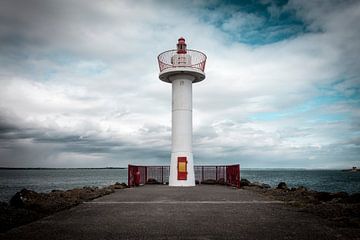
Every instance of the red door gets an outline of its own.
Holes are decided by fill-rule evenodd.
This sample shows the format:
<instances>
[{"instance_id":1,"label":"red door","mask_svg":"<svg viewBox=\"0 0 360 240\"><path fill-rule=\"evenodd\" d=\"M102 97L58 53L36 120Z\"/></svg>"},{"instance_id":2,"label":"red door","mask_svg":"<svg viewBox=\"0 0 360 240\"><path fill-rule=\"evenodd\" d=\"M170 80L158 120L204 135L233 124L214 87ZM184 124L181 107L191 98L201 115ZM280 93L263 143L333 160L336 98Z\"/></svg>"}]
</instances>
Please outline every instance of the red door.
<instances>
[{"instance_id":1,"label":"red door","mask_svg":"<svg viewBox=\"0 0 360 240\"><path fill-rule=\"evenodd\" d=\"M185 157L178 157L178 163L177 167L178 171L178 178L176 179L181 180L187 180L187 158Z\"/></svg>"}]
</instances>

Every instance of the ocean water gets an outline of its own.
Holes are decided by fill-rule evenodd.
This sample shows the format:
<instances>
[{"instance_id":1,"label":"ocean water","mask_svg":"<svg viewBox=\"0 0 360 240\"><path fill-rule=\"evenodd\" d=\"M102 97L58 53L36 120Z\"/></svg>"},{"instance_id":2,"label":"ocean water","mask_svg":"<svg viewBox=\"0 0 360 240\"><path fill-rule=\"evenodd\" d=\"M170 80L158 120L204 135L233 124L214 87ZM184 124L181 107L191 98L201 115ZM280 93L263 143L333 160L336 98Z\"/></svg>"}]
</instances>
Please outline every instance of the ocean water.
<instances>
[{"instance_id":1,"label":"ocean water","mask_svg":"<svg viewBox=\"0 0 360 240\"><path fill-rule=\"evenodd\" d=\"M49 192L54 189L63 190L86 186L105 186L119 182L123 182L127 183L127 169L57 169L25 170L10 170L0 169L0 201L9 201L14 194L24 188L30 189L39 192ZM287 183L289 187L305 186L310 189L321 191L333 192L344 191L350 193L360 192L360 172L355 173L351 172L345 172L337 170L268 170L245 169L241 171L241 178L245 178L253 182L257 182L266 183L274 187L280 182L283 181Z\"/></svg>"},{"instance_id":2,"label":"ocean water","mask_svg":"<svg viewBox=\"0 0 360 240\"><path fill-rule=\"evenodd\" d=\"M54 189L61 190L66 190L76 188L81 188L85 186L99 186L97 187L107 186L119 182L123 182L127 183L127 169L62 169L18 170L8 170L0 169L0 201L9 201L14 194L24 188L40 192L49 192Z\"/></svg>"},{"instance_id":3,"label":"ocean water","mask_svg":"<svg viewBox=\"0 0 360 240\"><path fill-rule=\"evenodd\" d=\"M303 186L316 191L337 192L343 191L344 192L353 193L360 192L360 172L350 172L338 170L271 170L265 169L267 170L241 170L241 178L245 178L252 182L257 182L266 183L273 187L277 186L279 182L286 182L289 187L294 187Z\"/></svg>"}]
</instances>

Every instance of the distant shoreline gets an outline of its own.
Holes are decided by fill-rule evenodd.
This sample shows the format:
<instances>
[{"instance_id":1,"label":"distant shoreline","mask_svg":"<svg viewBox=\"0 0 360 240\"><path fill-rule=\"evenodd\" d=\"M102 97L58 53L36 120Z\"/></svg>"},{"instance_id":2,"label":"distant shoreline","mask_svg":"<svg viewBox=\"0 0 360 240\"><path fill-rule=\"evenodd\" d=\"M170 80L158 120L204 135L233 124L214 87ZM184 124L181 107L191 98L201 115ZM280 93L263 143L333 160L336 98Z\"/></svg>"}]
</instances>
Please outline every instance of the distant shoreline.
<instances>
[{"instance_id":1,"label":"distant shoreline","mask_svg":"<svg viewBox=\"0 0 360 240\"><path fill-rule=\"evenodd\" d=\"M101 169L128 169L125 167L113 167L95 168L39 168L41 167L35 168L20 168L4 167L0 167L0 170L75 170L88 169L88 170L92 169L96 170Z\"/></svg>"}]
</instances>

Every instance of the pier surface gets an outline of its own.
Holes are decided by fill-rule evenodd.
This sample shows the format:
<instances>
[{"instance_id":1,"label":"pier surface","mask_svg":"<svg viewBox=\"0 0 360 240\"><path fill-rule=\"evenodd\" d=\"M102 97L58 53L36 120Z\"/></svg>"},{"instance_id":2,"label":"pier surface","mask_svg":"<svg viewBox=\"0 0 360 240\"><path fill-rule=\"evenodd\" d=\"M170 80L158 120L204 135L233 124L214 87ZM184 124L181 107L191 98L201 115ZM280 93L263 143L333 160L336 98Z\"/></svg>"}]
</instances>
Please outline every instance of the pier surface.
<instances>
[{"instance_id":1,"label":"pier surface","mask_svg":"<svg viewBox=\"0 0 360 240\"><path fill-rule=\"evenodd\" d=\"M53 240L62 239L84 239L88 240L109 239L262 239L347 239L342 234L326 225L324 220L313 215L299 211L281 202L274 201L249 190L235 189L228 187L199 185L201 186L182 188L157 185L148 185L142 187L118 190L114 193L80 205L71 209L60 212L37 221L11 230L4 234L0 234L0 239L49 239Z\"/></svg>"}]
</instances>

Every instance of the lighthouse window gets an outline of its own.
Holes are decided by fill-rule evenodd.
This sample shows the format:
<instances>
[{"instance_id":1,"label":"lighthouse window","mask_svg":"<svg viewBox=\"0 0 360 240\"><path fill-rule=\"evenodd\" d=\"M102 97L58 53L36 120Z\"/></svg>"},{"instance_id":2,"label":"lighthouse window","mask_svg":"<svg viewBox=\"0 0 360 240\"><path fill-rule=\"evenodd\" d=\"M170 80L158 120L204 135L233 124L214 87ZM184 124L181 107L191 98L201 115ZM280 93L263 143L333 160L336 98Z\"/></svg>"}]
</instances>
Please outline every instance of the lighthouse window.
<instances>
[{"instance_id":1,"label":"lighthouse window","mask_svg":"<svg viewBox=\"0 0 360 240\"><path fill-rule=\"evenodd\" d=\"M181 86L184 85L184 81L180 81L180 84Z\"/></svg>"},{"instance_id":2,"label":"lighthouse window","mask_svg":"<svg viewBox=\"0 0 360 240\"><path fill-rule=\"evenodd\" d=\"M177 61L178 59L178 64L186 64L186 58L183 56L178 56Z\"/></svg>"}]
</instances>

